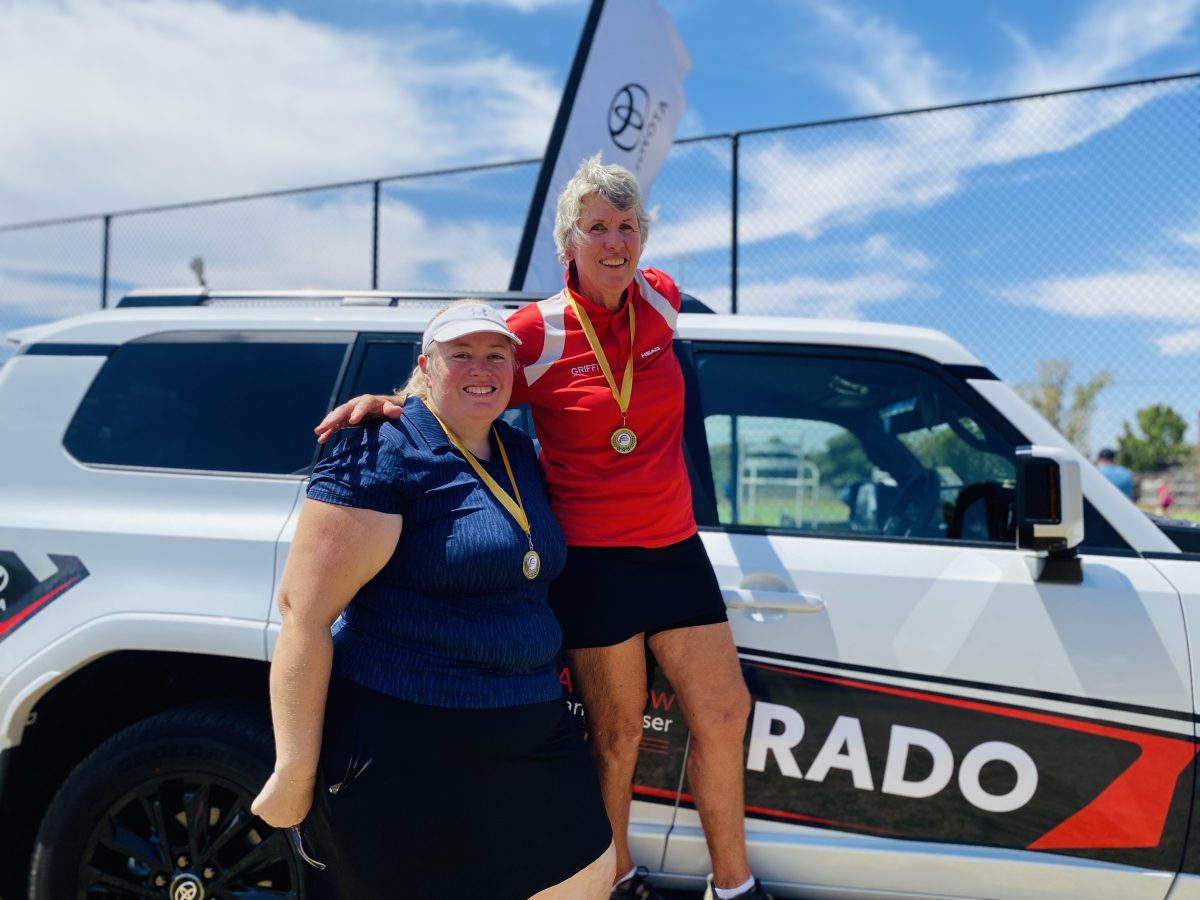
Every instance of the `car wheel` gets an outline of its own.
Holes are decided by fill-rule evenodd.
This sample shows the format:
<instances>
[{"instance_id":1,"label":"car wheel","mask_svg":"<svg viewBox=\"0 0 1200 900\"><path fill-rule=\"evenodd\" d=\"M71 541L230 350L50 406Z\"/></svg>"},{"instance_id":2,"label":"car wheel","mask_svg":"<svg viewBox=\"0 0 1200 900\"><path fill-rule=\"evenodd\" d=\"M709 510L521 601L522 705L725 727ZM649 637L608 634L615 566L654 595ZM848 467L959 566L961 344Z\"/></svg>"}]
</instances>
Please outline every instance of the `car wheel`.
<instances>
[{"instance_id":1,"label":"car wheel","mask_svg":"<svg viewBox=\"0 0 1200 900\"><path fill-rule=\"evenodd\" d=\"M250 805L272 768L273 750L269 722L252 709L213 704L187 707L159 714L119 732L84 759L60 788L39 828L30 875L30 898L41 900L103 896L164 897L173 900L223 900L227 898L302 898L298 865L283 834L251 814Z\"/></svg>"}]
</instances>

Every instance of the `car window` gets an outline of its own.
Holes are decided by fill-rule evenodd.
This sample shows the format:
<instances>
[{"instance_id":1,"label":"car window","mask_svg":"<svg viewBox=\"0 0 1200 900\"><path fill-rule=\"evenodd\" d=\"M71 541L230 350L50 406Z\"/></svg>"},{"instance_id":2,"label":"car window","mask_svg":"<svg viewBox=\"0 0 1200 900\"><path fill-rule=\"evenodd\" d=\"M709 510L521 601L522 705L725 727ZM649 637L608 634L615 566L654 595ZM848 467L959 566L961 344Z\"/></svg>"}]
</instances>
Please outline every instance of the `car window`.
<instances>
[{"instance_id":1,"label":"car window","mask_svg":"<svg viewBox=\"0 0 1200 900\"><path fill-rule=\"evenodd\" d=\"M65 434L64 447L79 461L92 464L263 474L303 474L314 463L317 448L311 429L329 407L351 338L347 335L300 333L191 333L157 335L121 346L111 354L88 391Z\"/></svg>"},{"instance_id":2,"label":"car window","mask_svg":"<svg viewBox=\"0 0 1200 900\"><path fill-rule=\"evenodd\" d=\"M367 339L363 341L361 357L346 394L346 398L366 393L384 395L403 387L416 363L418 336L411 339Z\"/></svg>"},{"instance_id":3,"label":"car window","mask_svg":"<svg viewBox=\"0 0 1200 900\"><path fill-rule=\"evenodd\" d=\"M767 528L805 534L881 535L914 539L948 539L1013 544L1014 445L1002 438L951 384L923 367L889 359L780 353L698 351L694 356L703 409L704 428L718 519L723 526Z\"/></svg>"}]
</instances>

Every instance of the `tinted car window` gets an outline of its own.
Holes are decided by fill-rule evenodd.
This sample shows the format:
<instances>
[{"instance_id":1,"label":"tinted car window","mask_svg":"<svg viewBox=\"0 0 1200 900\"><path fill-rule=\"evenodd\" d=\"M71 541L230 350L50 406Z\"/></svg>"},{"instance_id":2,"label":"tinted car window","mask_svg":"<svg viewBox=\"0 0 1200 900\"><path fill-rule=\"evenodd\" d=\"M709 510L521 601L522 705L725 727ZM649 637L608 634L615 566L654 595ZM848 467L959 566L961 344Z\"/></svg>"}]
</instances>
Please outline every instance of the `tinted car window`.
<instances>
[{"instance_id":1,"label":"tinted car window","mask_svg":"<svg viewBox=\"0 0 1200 900\"><path fill-rule=\"evenodd\" d=\"M391 393L404 386L416 362L418 337L410 340L372 339L364 340L361 359L350 390L346 392L348 397L366 393L384 395Z\"/></svg>"},{"instance_id":2,"label":"tinted car window","mask_svg":"<svg viewBox=\"0 0 1200 900\"><path fill-rule=\"evenodd\" d=\"M731 526L758 526L800 533L850 534L1013 543L1014 449L953 387L922 367L886 360L849 357L699 351L695 367L703 400L704 428L720 524Z\"/></svg>"},{"instance_id":3,"label":"tinted car window","mask_svg":"<svg viewBox=\"0 0 1200 900\"><path fill-rule=\"evenodd\" d=\"M160 335L118 347L98 374L65 434L64 447L83 463L160 468L269 474L300 474L311 468L317 450L311 429L329 407L349 342L349 336L313 334L226 334L190 333ZM253 398L266 398L270 402L255 403Z\"/></svg>"}]
</instances>

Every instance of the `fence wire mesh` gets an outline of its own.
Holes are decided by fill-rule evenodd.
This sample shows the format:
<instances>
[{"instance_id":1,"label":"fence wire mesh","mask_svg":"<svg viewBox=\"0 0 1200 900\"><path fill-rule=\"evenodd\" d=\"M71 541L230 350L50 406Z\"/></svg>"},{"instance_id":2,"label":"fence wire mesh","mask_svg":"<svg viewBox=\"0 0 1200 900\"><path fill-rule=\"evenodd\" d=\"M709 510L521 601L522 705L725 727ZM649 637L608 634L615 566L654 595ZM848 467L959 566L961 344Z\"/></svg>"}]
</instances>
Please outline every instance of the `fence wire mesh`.
<instances>
[{"instance_id":1,"label":"fence wire mesh","mask_svg":"<svg viewBox=\"0 0 1200 900\"><path fill-rule=\"evenodd\" d=\"M683 288L722 312L868 319L934 327L961 341L1006 381L1033 386L1049 361L1067 393L1057 424L1067 427L1072 387L1099 383L1091 422L1071 436L1086 453L1113 442L1140 407L1168 404L1194 426L1200 387L1200 171L1194 160L1200 141L1200 74L1145 82L836 122L791 126L677 142L648 197L655 218L643 262L671 271ZM373 287L474 292L506 287L538 168L537 161L522 162L111 215L105 244L105 217L0 227L0 331L93 309L135 287L196 284L190 261L200 256L208 283L215 288Z\"/></svg>"}]
</instances>

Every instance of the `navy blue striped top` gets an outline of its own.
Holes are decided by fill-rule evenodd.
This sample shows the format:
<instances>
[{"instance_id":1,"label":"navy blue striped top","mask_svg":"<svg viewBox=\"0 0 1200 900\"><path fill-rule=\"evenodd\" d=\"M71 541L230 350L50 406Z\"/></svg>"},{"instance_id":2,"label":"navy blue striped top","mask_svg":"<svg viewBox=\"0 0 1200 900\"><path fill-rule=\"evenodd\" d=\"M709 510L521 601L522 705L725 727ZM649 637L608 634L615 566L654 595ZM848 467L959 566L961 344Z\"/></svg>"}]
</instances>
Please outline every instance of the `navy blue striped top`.
<instances>
[{"instance_id":1,"label":"navy blue striped top","mask_svg":"<svg viewBox=\"0 0 1200 900\"><path fill-rule=\"evenodd\" d=\"M566 543L548 505L533 445L527 435L499 421L496 425L518 484L543 569L534 581L525 579L521 563L529 544L523 531L450 443L440 425L420 400L410 397L400 420L376 422L343 439L315 469L306 492L309 499L403 516L402 531L395 552L383 569L360 590L334 625L334 674L407 701L440 707L492 708L546 701L562 695L555 660L562 632L546 602L547 587L565 565ZM493 437L492 460L480 462L502 488L511 489Z\"/></svg>"}]
</instances>

